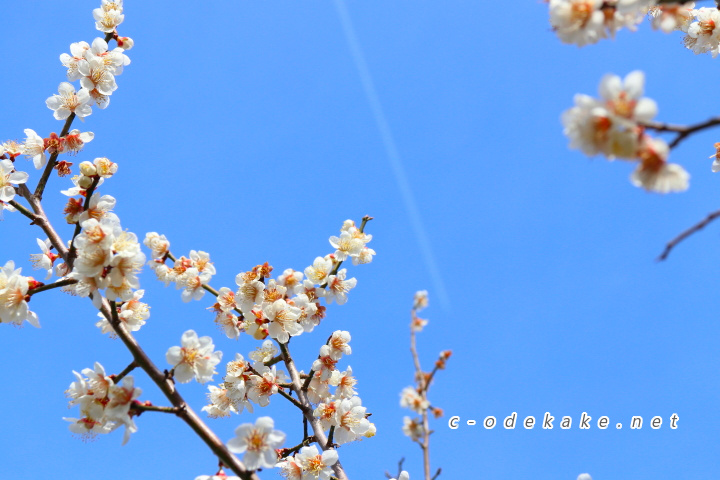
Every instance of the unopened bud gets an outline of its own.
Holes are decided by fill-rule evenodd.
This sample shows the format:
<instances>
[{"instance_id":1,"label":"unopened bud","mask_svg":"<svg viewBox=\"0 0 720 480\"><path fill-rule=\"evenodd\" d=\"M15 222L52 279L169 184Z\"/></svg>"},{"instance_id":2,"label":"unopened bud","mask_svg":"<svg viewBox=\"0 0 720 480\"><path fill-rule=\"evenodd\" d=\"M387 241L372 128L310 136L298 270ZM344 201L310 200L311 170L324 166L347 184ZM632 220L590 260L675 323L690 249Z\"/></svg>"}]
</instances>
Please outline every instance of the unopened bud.
<instances>
[{"instance_id":1,"label":"unopened bud","mask_svg":"<svg viewBox=\"0 0 720 480\"><path fill-rule=\"evenodd\" d=\"M83 175L82 175L78 178L78 182L77 184L80 188L84 189L88 189L92 184L94 180L90 177Z\"/></svg>"},{"instance_id":2,"label":"unopened bud","mask_svg":"<svg viewBox=\"0 0 720 480\"><path fill-rule=\"evenodd\" d=\"M117 37L116 39L118 47L119 47L127 51L131 49L134 45L134 41L129 37Z\"/></svg>"},{"instance_id":3,"label":"unopened bud","mask_svg":"<svg viewBox=\"0 0 720 480\"><path fill-rule=\"evenodd\" d=\"M80 171L84 176L91 177L97 175L97 170L94 164L88 161L84 161L79 165Z\"/></svg>"}]
</instances>

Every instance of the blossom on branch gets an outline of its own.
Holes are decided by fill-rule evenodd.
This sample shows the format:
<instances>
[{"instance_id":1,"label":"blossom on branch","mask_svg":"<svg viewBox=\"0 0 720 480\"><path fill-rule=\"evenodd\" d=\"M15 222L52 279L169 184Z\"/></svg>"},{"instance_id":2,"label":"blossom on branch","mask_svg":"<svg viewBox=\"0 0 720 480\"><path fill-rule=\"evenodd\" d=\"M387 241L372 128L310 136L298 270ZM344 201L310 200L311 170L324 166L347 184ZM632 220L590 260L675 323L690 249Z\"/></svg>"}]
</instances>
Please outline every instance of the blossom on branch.
<instances>
[{"instance_id":1,"label":"blossom on branch","mask_svg":"<svg viewBox=\"0 0 720 480\"><path fill-rule=\"evenodd\" d=\"M244 424L239 426L235 431L236 437L227 442L227 446L230 451L234 453L244 453L242 460L246 467L250 470L254 470L260 468L273 468L277 463L278 458L275 449L279 448L285 440L286 436L283 432L274 429L274 422L272 418L268 417L261 417L256 420L255 424Z\"/></svg>"}]
</instances>

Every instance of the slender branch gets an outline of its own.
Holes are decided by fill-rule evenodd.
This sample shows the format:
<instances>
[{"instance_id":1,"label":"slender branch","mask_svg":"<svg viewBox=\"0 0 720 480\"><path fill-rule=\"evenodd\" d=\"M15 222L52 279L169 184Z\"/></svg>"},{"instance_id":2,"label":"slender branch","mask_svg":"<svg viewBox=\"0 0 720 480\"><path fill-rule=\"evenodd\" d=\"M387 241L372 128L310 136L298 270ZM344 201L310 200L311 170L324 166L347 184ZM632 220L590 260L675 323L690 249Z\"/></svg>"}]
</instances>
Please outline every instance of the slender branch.
<instances>
[{"instance_id":1,"label":"slender branch","mask_svg":"<svg viewBox=\"0 0 720 480\"><path fill-rule=\"evenodd\" d=\"M719 125L720 125L720 116L716 117L713 117L703 122L687 126L683 125L676 125L657 122L645 122L640 125L653 130L661 132L674 132L678 135L668 144L671 149L678 145L683 140L692 134L699 131Z\"/></svg>"},{"instance_id":2,"label":"slender branch","mask_svg":"<svg viewBox=\"0 0 720 480\"><path fill-rule=\"evenodd\" d=\"M61 257L65 260L67 260L68 250L62 239L54 229L50 223L45 213L40 200L32 195L26 186L24 184L19 186L19 192L29 203L35 214L34 224L39 226L47 236L53 246Z\"/></svg>"},{"instance_id":3,"label":"slender branch","mask_svg":"<svg viewBox=\"0 0 720 480\"><path fill-rule=\"evenodd\" d=\"M81 228L80 222L76 222L73 234L70 244L70 248L66 263L70 271L72 270L77 251L76 250L75 241L76 237L80 234ZM99 176L94 178L91 185L85 192L85 198L83 206L83 210L84 212L88 210L90 205L92 195L94 194L95 189L99 182L100 178Z\"/></svg>"},{"instance_id":4,"label":"slender branch","mask_svg":"<svg viewBox=\"0 0 720 480\"><path fill-rule=\"evenodd\" d=\"M308 437L306 436L301 443L291 448L283 449L282 450L281 458L286 458L292 454L298 451L303 447L308 446L313 442L316 441L315 437L313 436Z\"/></svg>"},{"instance_id":5,"label":"slender branch","mask_svg":"<svg viewBox=\"0 0 720 480\"><path fill-rule=\"evenodd\" d=\"M427 391L429 386L429 382L424 373L421 367L420 361L416 345L416 332L413 326L414 322L411 320L410 332L411 330L410 341L410 348L416 372L416 376L418 385L418 393L425 402L427 402ZM431 480L430 461L429 434L429 422L427 413L427 409L423 409L422 416L423 433L422 442L417 442L420 444L423 454L424 476L425 480ZM414 308L411 313L412 320L416 319L416 312Z\"/></svg>"},{"instance_id":6,"label":"slender branch","mask_svg":"<svg viewBox=\"0 0 720 480\"><path fill-rule=\"evenodd\" d=\"M191 408L176 389L173 380L156 366L120 320L116 310L107 299L103 298L100 310L103 315L110 323L118 336L132 354L136 364L144 370L170 401L174 407L180 409L177 414L206 444L220 460L226 466L239 476L245 480L260 480L257 475L247 470L241 461L230 452L225 445ZM96 291L93 295L100 295Z\"/></svg>"},{"instance_id":7,"label":"slender branch","mask_svg":"<svg viewBox=\"0 0 720 480\"><path fill-rule=\"evenodd\" d=\"M53 289L58 288L77 283L77 279L65 279L56 282L38 287L28 291L28 295L32 295Z\"/></svg>"},{"instance_id":8,"label":"slender branch","mask_svg":"<svg viewBox=\"0 0 720 480\"><path fill-rule=\"evenodd\" d=\"M305 418L313 430L317 443L323 451L328 450L328 439L326 435L319 419L315 418L306 391L302 390L302 383L297 369L286 344L279 344L283 355L283 359L299 399L304 408L303 412ZM338 480L349 480L339 460L332 467L334 473Z\"/></svg>"},{"instance_id":9,"label":"slender branch","mask_svg":"<svg viewBox=\"0 0 720 480\"><path fill-rule=\"evenodd\" d=\"M33 195L38 201L42 199L43 192L54 167L55 167L57 158L60 152L55 151L50 157L39 181L34 194ZM70 129L70 127L76 115L73 111L68 118L67 118L59 136L62 137L66 136Z\"/></svg>"},{"instance_id":10,"label":"slender branch","mask_svg":"<svg viewBox=\"0 0 720 480\"><path fill-rule=\"evenodd\" d=\"M436 480L439 475L440 475L442 471L439 467L435 474L432 478L431 480Z\"/></svg>"},{"instance_id":11,"label":"slender branch","mask_svg":"<svg viewBox=\"0 0 720 480\"><path fill-rule=\"evenodd\" d=\"M132 371L138 366L135 361L133 361L119 374L111 377L115 383L116 384Z\"/></svg>"},{"instance_id":12,"label":"slender branch","mask_svg":"<svg viewBox=\"0 0 720 480\"><path fill-rule=\"evenodd\" d=\"M289 401L299 409L304 412L305 411L305 407L299 402L288 394L282 390L278 389L278 393Z\"/></svg>"},{"instance_id":13,"label":"slender branch","mask_svg":"<svg viewBox=\"0 0 720 480\"><path fill-rule=\"evenodd\" d=\"M657 261L662 261L666 259L674 247L685 239L703 228L720 216L720 209L711 213L703 220L681 233L669 242L666 245L665 249L657 259Z\"/></svg>"},{"instance_id":14,"label":"slender branch","mask_svg":"<svg viewBox=\"0 0 720 480\"><path fill-rule=\"evenodd\" d=\"M36 219L36 217L33 213L23 206L14 200L7 202L22 214L28 218L34 223Z\"/></svg>"},{"instance_id":15,"label":"slender branch","mask_svg":"<svg viewBox=\"0 0 720 480\"><path fill-rule=\"evenodd\" d=\"M331 448L333 445L333 437L335 429L335 426L333 425L332 424L329 430L328 437L327 441L326 448Z\"/></svg>"},{"instance_id":16,"label":"slender branch","mask_svg":"<svg viewBox=\"0 0 720 480\"><path fill-rule=\"evenodd\" d=\"M182 408L178 407L163 407L159 406L147 405L140 403L131 403L131 409L139 412L140 413L147 411L152 411L156 412L169 413L177 415L181 415Z\"/></svg>"}]
</instances>

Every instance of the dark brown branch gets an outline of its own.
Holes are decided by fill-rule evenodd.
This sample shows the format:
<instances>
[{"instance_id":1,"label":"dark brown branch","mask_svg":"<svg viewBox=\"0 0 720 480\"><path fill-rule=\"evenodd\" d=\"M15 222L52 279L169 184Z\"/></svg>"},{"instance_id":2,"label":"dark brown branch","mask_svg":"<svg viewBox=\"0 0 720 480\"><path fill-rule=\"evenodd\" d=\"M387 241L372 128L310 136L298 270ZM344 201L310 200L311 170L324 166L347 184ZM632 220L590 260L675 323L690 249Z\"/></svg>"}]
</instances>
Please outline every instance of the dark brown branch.
<instances>
[{"instance_id":1,"label":"dark brown branch","mask_svg":"<svg viewBox=\"0 0 720 480\"><path fill-rule=\"evenodd\" d=\"M703 228L720 216L720 209L711 213L704 219L690 228L684 231L669 242L667 244L663 252L657 259L657 261L662 261L666 259L674 247L685 239Z\"/></svg>"},{"instance_id":2,"label":"dark brown branch","mask_svg":"<svg viewBox=\"0 0 720 480\"><path fill-rule=\"evenodd\" d=\"M720 117L713 117L705 121L692 125L685 126L683 125L675 125L657 122L645 122L640 125L650 129L661 132L674 132L678 134L669 144L669 148L671 149L678 145L683 140L692 134L705 129L720 125Z\"/></svg>"},{"instance_id":3,"label":"dark brown branch","mask_svg":"<svg viewBox=\"0 0 720 480\"><path fill-rule=\"evenodd\" d=\"M65 279L53 283L41 286L28 291L28 295L32 295L53 289L77 283L77 279Z\"/></svg>"}]
</instances>

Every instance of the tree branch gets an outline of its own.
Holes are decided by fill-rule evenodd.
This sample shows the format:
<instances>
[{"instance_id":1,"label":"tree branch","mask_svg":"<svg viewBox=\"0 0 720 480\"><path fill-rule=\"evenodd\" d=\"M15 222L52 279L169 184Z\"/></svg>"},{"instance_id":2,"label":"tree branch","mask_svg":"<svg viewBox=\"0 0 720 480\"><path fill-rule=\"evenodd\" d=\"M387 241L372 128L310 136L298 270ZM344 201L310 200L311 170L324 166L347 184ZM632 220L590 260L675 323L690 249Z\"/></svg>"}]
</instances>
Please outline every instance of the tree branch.
<instances>
[{"instance_id":1,"label":"tree branch","mask_svg":"<svg viewBox=\"0 0 720 480\"><path fill-rule=\"evenodd\" d=\"M683 140L687 137L696 132L719 125L720 125L720 116L716 117L713 117L703 122L692 125L685 126L681 125L675 125L657 122L645 122L640 125L650 129L661 132L674 132L678 134L669 144L669 148L671 149L675 147Z\"/></svg>"},{"instance_id":2,"label":"tree branch","mask_svg":"<svg viewBox=\"0 0 720 480\"><path fill-rule=\"evenodd\" d=\"M665 249L657 259L657 261L663 261L668 257L672 249L688 237L702 229L717 218L720 217L720 209L711 213L704 219L688 229L684 231L669 242L666 245Z\"/></svg>"}]
</instances>

